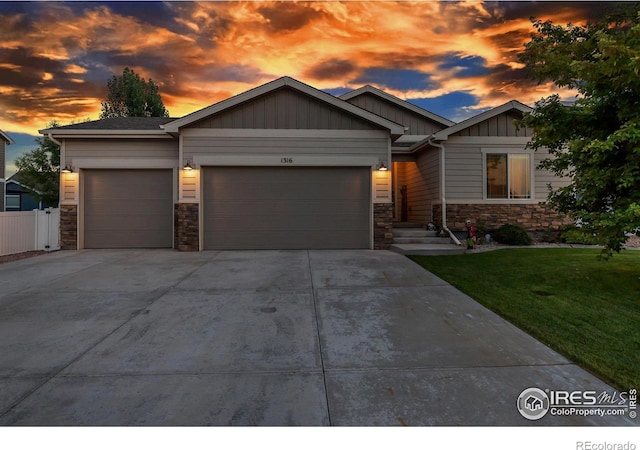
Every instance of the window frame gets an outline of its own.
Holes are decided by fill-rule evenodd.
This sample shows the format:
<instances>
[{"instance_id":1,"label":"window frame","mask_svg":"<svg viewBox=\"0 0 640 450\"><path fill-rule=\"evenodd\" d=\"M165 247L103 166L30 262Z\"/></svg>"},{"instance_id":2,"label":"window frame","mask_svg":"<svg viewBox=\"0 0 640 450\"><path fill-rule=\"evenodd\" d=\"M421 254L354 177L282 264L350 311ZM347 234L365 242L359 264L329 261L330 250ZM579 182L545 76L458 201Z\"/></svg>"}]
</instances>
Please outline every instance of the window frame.
<instances>
[{"instance_id":1,"label":"window frame","mask_svg":"<svg viewBox=\"0 0 640 450\"><path fill-rule=\"evenodd\" d=\"M527 203L535 200L535 182L534 178L535 168L535 164L534 151L520 148L489 148L481 148L482 160L482 190L483 200L489 202ZM507 155L507 198L488 198L487 185L487 156L488 154ZM529 190L531 195L527 198L514 198L510 197L511 193L509 188L511 180L510 165L510 154L529 155L530 183Z\"/></svg>"}]
</instances>

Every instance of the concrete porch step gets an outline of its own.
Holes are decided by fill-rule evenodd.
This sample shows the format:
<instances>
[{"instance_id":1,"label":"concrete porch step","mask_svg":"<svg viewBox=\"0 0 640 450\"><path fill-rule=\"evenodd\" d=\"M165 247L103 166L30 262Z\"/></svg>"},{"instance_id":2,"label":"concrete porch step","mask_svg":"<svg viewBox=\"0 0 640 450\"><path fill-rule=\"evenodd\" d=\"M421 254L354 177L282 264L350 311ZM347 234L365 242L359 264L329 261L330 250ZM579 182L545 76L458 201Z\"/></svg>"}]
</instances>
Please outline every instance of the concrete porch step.
<instances>
[{"instance_id":1,"label":"concrete porch step","mask_svg":"<svg viewBox=\"0 0 640 450\"><path fill-rule=\"evenodd\" d=\"M404 222L393 222L393 228L424 228L422 224L418 223Z\"/></svg>"},{"instance_id":2,"label":"concrete porch step","mask_svg":"<svg viewBox=\"0 0 640 450\"><path fill-rule=\"evenodd\" d=\"M395 238L396 237L437 237L437 231L429 231L424 229L410 228L395 228L395 226L392 230Z\"/></svg>"},{"instance_id":3,"label":"concrete porch step","mask_svg":"<svg viewBox=\"0 0 640 450\"><path fill-rule=\"evenodd\" d=\"M462 246L458 246L454 244L393 244L390 248L390 250L404 255L423 255L427 256L450 255L464 254L466 249Z\"/></svg>"},{"instance_id":4,"label":"concrete porch step","mask_svg":"<svg viewBox=\"0 0 640 450\"><path fill-rule=\"evenodd\" d=\"M398 236L394 234L394 243L399 244L452 244L452 240L448 237L438 237L430 236L426 237Z\"/></svg>"}]
</instances>

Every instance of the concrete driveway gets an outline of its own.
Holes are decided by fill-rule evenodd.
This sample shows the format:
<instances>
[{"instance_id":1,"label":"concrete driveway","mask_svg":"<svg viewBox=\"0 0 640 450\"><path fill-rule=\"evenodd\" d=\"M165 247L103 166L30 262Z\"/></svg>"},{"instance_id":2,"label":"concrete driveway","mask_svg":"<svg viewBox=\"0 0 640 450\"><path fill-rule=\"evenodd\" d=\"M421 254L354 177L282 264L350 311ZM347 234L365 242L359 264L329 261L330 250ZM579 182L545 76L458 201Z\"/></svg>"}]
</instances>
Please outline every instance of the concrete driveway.
<instances>
[{"instance_id":1,"label":"concrete driveway","mask_svg":"<svg viewBox=\"0 0 640 450\"><path fill-rule=\"evenodd\" d=\"M0 265L0 425L413 425L631 425L630 419L607 417L546 416L537 421L526 420L516 409L517 396L527 387L608 391L612 389L404 257L385 251L285 251L180 253L169 250L90 250L60 252Z\"/></svg>"}]
</instances>

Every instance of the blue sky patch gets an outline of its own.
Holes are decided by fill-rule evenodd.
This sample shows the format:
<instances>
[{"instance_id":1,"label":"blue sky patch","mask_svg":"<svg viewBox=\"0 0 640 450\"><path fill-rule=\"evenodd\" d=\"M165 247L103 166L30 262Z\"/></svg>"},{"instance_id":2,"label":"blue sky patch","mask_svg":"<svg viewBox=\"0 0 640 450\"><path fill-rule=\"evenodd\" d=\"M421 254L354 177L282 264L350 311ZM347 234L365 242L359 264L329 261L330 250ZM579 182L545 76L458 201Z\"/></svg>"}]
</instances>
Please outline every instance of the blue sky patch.
<instances>
[{"instance_id":1,"label":"blue sky patch","mask_svg":"<svg viewBox=\"0 0 640 450\"><path fill-rule=\"evenodd\" d=\"M393 69L379 67L366 68L361 75L356 79L350 82L354 84L371 84L383 89L385 88L401 90L427 90L437 87L435 83L430 79L430 74L415 70Z\"/></svg>"},{"instance_id":2,"label":"blue sky patch","mask_svg":"<svg viewBox=\"0 0 640 450\"><path fill-rule=\"evenodd\" d=\"M464 109L472 107L478 104L478 99L473 95L466 92L452 92L438 97L430 98L407 99L408 102L448 119L458 122L466 119L478 113Z\"/></svg>"},{"instance_id":3,"label":"blue sky patch","mask_svg":"<svg viewBox=\"0 0 640 450\"><path fill-rule=\"evenodd\" d=\"M456 77L466 78L467 77L476 77L485 76L491 73L491 69L486 66L486 60L479 56L461 56L458 54L449 54L444 56L444 62L439 65L439 68L444 70L457 68Z\"/></svg>"}]
</instances>

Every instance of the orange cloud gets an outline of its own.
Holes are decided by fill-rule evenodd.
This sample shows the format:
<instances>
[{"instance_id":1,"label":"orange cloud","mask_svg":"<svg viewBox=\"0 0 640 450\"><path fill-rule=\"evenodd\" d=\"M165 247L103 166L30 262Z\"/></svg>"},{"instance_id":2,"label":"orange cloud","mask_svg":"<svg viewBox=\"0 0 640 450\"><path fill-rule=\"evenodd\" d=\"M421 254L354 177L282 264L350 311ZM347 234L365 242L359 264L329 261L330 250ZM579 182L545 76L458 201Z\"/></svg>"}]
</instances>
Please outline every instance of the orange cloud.
<instances>
[{"instance_id":1,"label":"orange cloud","mask_svg":"<svg viewBox=\"0 0 640 450\"><path fill-rule=\"evenodd\" d=\"M393 2L171 2L140 7L123 4L33 2L22 4L19 12L0 8L0 94L0 129L32 133L53 119L64 122L89 116L96 119L106 92L106 80L126 66L157 83L172 116L181 116L285 74L320 88L359 87L372 71L383 69L423 74L426 82L410 86L390 82L382 88L402 98L432 98L455 92L466 92L478 99L476 104L467 106L464 112L493 106L514 98L530 103L555 90L551 84L539 85L525 79L517 57L532 30L529 16L538 14L557 23L579 23L596 10L593 5L507 2L437 2L433 1ZM458 58L464 66L467 56L487 70L461 76L465 67L443 64L452 58Z\"/></svg>"}]
</instances>

